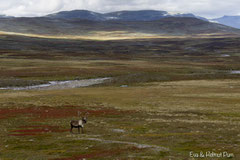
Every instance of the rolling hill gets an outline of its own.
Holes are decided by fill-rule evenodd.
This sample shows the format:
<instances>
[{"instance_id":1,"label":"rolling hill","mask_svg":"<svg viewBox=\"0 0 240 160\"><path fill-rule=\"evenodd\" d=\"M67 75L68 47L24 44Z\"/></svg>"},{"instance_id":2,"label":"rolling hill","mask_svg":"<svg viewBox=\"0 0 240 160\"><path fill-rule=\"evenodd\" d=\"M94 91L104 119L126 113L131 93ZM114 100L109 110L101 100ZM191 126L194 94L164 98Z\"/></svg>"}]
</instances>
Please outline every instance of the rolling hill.
<instances>
[{"instance_id":1,"label":"rolling hill","mask_svg":"<svg viewBox=\"0 0 240 160\"><path fill-rule=\"evenodd\" d=\"M225 25L240 29L240 16L224 16L219 18L213 19L212 20L212 21Z\"/></svg>"},{"instance_id":2,"label":"rolling hill","mask_svg":"<svg viewBox=\"0 0 240 160\"><path fill-rule=\"evenodd\" d=\"M103 14L86 10L75 10L71 11L65 11L45 16L45 17L57 19L79 19L97 21L107 21L111 20L120 21L152 21L159 20L163 18L170 17L191 17L201 19L207 21L209 21L208 20L202 17L196 16L192 14L171 14L165 11L148 10L130 11L121 11L106 13Z\"/></svg>"},{"instance_id":3,"label":"rolling hill","mask_svg":"<svg viewBox=\"0 0 240 160\"><path fill-rule=\"evenodd\" d=\"M102 37L106 31L107 33L115 32L129 34L142 34L165 35L174 35L178 36L184 35L207 34L240 34L240 30L219 24L213 23L197 18L191 14L187 14L183 15L178 14L174 16L170 16L167 12L161 11L125 11L102 14L94 12L82 10L77 10L75 11L67 11L41 17L34 17L30 18L24 17L17 18L13 17L5 18L0 18L0 31L7 32L21 33L28 34L49 35L66 36L64 35L75 36L91 36L94 34L102 32Z\"/></svg>"},{"instance_id":4,"label":"rolling hill","mask_svg":"<svg viewBox=\"0 0 240 160\"><path fill-rule=\"evenodd\" d=\"M103 14L89 11L85 10L75 10L71 11L63 11L58 13L52 14L45 16L46 17L54 19L77 19L88 20L97 21L101 21L105 20L105 18Z\"/></svg>"}]
</instances>

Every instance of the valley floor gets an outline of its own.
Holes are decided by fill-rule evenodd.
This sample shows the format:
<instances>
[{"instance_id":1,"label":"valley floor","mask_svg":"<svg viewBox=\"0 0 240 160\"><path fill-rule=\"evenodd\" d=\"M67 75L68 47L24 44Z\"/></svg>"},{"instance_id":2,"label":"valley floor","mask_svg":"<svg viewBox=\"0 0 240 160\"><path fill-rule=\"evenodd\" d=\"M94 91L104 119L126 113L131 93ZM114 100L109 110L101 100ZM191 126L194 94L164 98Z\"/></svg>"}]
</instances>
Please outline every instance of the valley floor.
<instances>
[{"instance_id":1,"label":"valley floor","mask_svg":"<svg viewBox=\"0 0 240 160\"><path fill-rule=\"evenodd\" d=\"M181 159L190 159L189 155L190 151L197 153L209 151L219 153L223 152L234 153L235 159L240 156L239 144L240 106L240 93L239 80L195 80L191 81L166 82L162 83L145 83L140 86L135 86L126 88L114 87L94 87L62 90L40 91L15 91L1 92L0 97L1 112L0 121L1 127L0 131L1 135L1 159L79 159L83 158L90 159ZM78 119L77 111L85 112L89 112L89 121L86 125L85 134L73 134L69 132L70 126L69 122L73 119ZM77 129L73 131L77 133Z\"/></svg>"},{"instance_id":2,"label":"valley floor","mask_svg":"<svg viewBox=\"0 0 240 160\"><path fill-rule=\"evenodd\" d=\"M240 159L240 135L239 131L240 119L240 88L239 39L235 38L203 39L196 40L190 39L155 39L151 40L99 41L52 40L13 36L0 36L0 88L16 86L20 87L44 84L49 81L55 81L76 80L105 77L112 77L106 83L82 88L72 88L44 90L0 90L0 159L7 160L18 159L29 159L40 160L44 159L61 160L94 159L131 159L192 160L190 153L210 152L217 153L227 152L229 157ZM83 113L89 112L88 122L84 134L78 134L76 129L73 134L70 133L70 120L77 120L79 111ZM202 159L218 159L218 157L206 157Z\"/></svg>"}]
</instances>

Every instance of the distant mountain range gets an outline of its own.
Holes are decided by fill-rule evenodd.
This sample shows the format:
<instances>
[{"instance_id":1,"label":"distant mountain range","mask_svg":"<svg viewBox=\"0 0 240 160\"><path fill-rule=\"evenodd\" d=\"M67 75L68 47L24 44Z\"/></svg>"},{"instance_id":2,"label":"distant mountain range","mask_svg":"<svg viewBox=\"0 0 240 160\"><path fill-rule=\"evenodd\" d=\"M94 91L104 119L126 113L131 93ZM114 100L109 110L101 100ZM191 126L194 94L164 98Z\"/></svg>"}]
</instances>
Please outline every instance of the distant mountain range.
<instances>
[{"instance_id":1,"label":"distant mountain range","mask_svg":"<svg viewBox=\"0 0 240 160\"><path fill-rule=\"evenodd\" d=\"M188 17L200 19L206 21L214 22L217 23L236 28L240 29L240 16L225 16L218 18L212 19L208 19L203 17L197 16L191 13L177 13L175 14L169 13L165 11L149 10L129 11L121 11L106 13L99 13L86 10L75 10L71 11L64 11L53 14L51 14L42 17L54 19L56 19L76 20L77 19L85 20L98 21L154 21L159 20L163 18L174 17ZM10 16L0 15L0 18L12 18L14 17Z\"/></svg>"},{"instance_id":2,"label":"distant mountain range","mask_svg":"<svg viewBox=\"0 0 240 160\"><path fill-rule=\"evenodd\" d=\"M196 16L192 14L171 14L165 11L148 10L132 11L122 11L107 13L103 14L86 10L75 10L73 11L65 11L53 14L52 14L45 16L50 18L71 19L80 19L84 20L103 21L107 21L111 20L120 21L154 21L159 20L163 18L170 17L191 17L201 19L207 21L209 21L208 20L202 17Z\"/></svg>"},{"instance_id":3,"label":"distant mountain range","mask_svg":"<svg viewBox=\"0 0 240 160\"><path fill-rule=\"evenodd\" d=\"M211 21L215 22L229 26L236 28L239 28L240 30L240 16L224 16L220 18L212 19Z\"/></svg>"},{"instance_id":4,"label":"distant mountain range","mask_svg":"<svg viewBox=\"0 0 240 160\"><path fill-rule=\"evenodd\" d=\"M0 15L0 18L10 18L12 16Z\"/></svg>"},{"instance_id":5,"label":"distant mountain range","mask_svg":"<svg viewBox=\"0 0 240 160\"><path fill-rule=\"evenodd\" d=\"M103 14L84 10L76 10L72 11L66 11L48 15L43 17L31 17L33 18L22 17L18 18L14 17L5 17L0 18L0 31L32 34L49 35L72 35L76 36L83 35L90 35L97 32L107 32L122 31L126 33L140 33L164 35L182 35L205 34L240 34L240 30L236 29L223 25L207 21L207 19L190 14L171 14L167 12L163 11L148 10L136 11L123 11L108 13Z\"/></svg>"}]
</instances>

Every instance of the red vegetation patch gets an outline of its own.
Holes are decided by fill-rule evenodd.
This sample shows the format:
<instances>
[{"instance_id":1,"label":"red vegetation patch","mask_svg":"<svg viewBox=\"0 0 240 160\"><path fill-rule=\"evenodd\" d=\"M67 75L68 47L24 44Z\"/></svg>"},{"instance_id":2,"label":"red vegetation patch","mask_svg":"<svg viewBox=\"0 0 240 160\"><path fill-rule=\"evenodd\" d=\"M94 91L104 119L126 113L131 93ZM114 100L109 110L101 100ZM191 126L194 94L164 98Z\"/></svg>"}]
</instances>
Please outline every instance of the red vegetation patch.
<instances>
[{"instance_id":1,"label":"red vegetation patch","mask_svg":"<svg viewBox=\"0 0 240 160\"><path fill-rule=\"evenodd\" d=\"M130 147L132 148L120 149L104 150L94 152L90 153L82 154L83 155L75 156L70 158L56 159L54 160L82 160L87 159L98 158L109 157L118 155L124 152L133 151L133 150L136 151L140 151L141 149L134 147Z\"/></svg>"},{"instance_id":2,"label":"red vegetation patch","mask_svg":"<svg viewBox=\"0 0 240 160\"><path fill-rule=\"evenodd\" d=\"M41 134L54 132L55 133L60 133L65 132L70 130L59 129L61 128L57 126L22 126L18 128L25 128L23 129L11 131L14 133L9 135L12 136L30 136L41 135Z\"/></svg>"},{"instance_id":3,"label":"red vegetation patch","mask_svg":"<svg viewBox=\"0 0 240 160\"><path fill-rule=\"evenodd\" d=\"M31 107L27 108L9 109L0 109L0 119L5 119L7 118L16 116L21 115L32 117L35 119L39 120L59 118L66 118L68 117L79 116L77 115L78 111L79 111L83 113L87 112L92 116L96 116L115 115L120 115L127 112L123 111L120 111L115 109L111 109L97 108L92 108L96 110L89 110L82 107L77 107L71 106L69 107L63 107L59 108L55 107L56 108L50 107Z\"/></svg>"},{"instance_id":4,"label":"red vegetation patch","mask_svg":"<svg viewBox=\"0 0 240 160\"><path fill-rule=\"evenodd\" d=\"M108 109L100 107L92 107L92 110L89 110L84 107L76 106L68 106L64 107L38 107L18 108L10 109L4 108L6 109L0 109L0 119L6 119L11 117L22 116L32 118L32 120L39 121L43 121L47 119L58 119L72 117L78 116L78 112L84 113L88 112L90 116L96 116L117 115L125 115L123 114L128 112L124 111L120 111L115 109ZM55 132L65 132L69 130L63 130L56 126L23 126L18 130L12 131L12 134L8 134L11 136L28 136L41 135L45 133Z\"/></svg>"}]
</instances>

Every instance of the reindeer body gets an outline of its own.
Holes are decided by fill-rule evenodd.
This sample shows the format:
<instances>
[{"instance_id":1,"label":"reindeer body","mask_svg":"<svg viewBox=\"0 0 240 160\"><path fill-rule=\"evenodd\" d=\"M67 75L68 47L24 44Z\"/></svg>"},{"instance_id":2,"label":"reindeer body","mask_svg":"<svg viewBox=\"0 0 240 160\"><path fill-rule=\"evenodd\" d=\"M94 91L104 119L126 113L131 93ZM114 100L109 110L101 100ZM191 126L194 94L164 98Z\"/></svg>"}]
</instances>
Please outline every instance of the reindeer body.
<instances>
[{"instance_id":1,"label":"reindeer body","mask_svg":"<svg viewBox=\"0 0 240 160\"><path fill-rule=\"evenodd\" d=\"M70 123L71 127L71 133L74 133L72 132L73 128L78 128L78 132L80 133L80 129L81 129L81 133L84 133L83 127L84 129L84 124L88 123L87 122L87 118L86 117L82 117L82 119L77 121L76 120L72 120Z\"/></svg>"}]
</instances>

